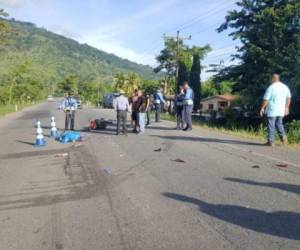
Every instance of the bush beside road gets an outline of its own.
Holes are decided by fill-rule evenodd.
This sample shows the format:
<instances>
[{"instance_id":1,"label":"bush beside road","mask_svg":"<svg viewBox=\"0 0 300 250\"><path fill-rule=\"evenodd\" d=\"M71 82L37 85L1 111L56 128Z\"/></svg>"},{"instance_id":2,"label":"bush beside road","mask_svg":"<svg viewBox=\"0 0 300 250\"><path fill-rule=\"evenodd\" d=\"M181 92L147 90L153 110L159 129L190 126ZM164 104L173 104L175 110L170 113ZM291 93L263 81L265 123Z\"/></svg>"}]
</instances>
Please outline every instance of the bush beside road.
<instances>
[{"instance_id":1,"label":"bush beside road","mask_svg":"<svg viewBox=\"0 0 300 250\"><path fill-rule=\"evenodd\" d=\"M0 117L7 115L7 114L17 112L23 110L23 109L31 106L35 104L36 103L26 103L22 104L0 105Z\"/></svg>"}]
</instances>

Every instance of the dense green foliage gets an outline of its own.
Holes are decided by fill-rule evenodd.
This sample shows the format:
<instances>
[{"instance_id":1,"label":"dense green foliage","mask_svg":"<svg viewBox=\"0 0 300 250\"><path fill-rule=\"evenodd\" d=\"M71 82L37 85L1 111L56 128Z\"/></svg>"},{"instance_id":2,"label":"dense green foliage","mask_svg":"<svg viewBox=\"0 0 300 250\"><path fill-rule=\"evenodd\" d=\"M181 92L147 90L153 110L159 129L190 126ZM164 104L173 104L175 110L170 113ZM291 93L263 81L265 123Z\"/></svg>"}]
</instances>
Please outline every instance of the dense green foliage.
<instances>
[{"instance_id":1,"label":"dense green foliage","mask_svg":"<svg viewBox=\"0 0 300 250\"><path fill-rule=\"evenodd\" d=\"M176 85L170 84L168 85L173 87L173 92L177 91L180 85L185 81L192 81L191 86L196 94L196 102L200 102L200 79L201 69L200 62L211 49L209 45L202 47L195 47L191 48L184 44L181 39L179 43L179 48L177 48L177 42L173 39L165 39L165 47L156 58L156 59L159 64L154 71L157 72L165 72L166 76L166 81L170 83L174 81L176 74L176 67L178 64L178 77Z\"/></svg>"},{"instance_id":2,"label":"dense green foliage","mask_svg":"<svg viewBox=\"0 0 300 250\"><path fill-rule=\"evenodd\" d=\"M219 95L228 95L232 94L234 85L232 82L228 81L224 81L217 83L212 80L207 80L201 84L201 92L202 98L205 98L210 96Z\"/></svg>"},{"instance_id":3,"label":"dense green foliage","mask_svg":"<svg viewBox=\"0 0 300 250\"><path fill-rule=\"evenodd\" d=\"M139 89L143 91L147 94L153 94L161 85L159 80L145 80L140 78L137 74L133 73L126 74L122 73L119 73L115 75L114 82L114 88L115 92L119 92L121 90L125 91L126 95L130 97L134 92L135 89Z\"/></svg>"},{"instance_id":4,"label":"dense green foliage","mask_svg":"<svg viewBox=\"0 0 300 250\"><path fill-rule=\"evenodd\" d=\"M190 85L194 92L194 102L195 104L193 109L198 110L200 106L201 92L201 61L204 57L209 50L210 52L210 47L208 46L204 46L206 47L195 47L191 49L191 53L193 58L193 63L190 72L189 81Z\"/></svg>"},{"instance_id":5,"label":"dense green foliage","mask_svg":"<svg viewBox=\"0 0 300 250\"><path fill-rule=\"evenodd\" d=\"M80 44L75 41L53 33L41 28L37 28L34 24L12 20L0 19L0 36L1 40L0 49L0 103L22 102L44 98L49 94L54 94L61 95L66 91L70 89L79 94L82 94L86 100L96 102L95 98L103 95L102 91L107 91L110 89L108 84L112 84L114 75L118 72L125 72L123 73L135 72L145 79L151 79L160 77L153 73L152 67L137 64L99 50L85 44ZM3 10L0 15L5 16ZM3 42L5 37L8 42Z\"/></svg>"},{"instance_id":6,"label":"dense green foliage","mask_svg":"<svg viewBox=\"0 0 300 250\"><path fill-rule=\"evenodd\" d=\"M300 113L300 46L300 4L299 0L242 0L237 2L239 10L230 11L226 18L225 24L224 22L217 31L222 32L230 28L234 31L230 34L234 40L238 40L243 44L239 47L238 54L233 56L240 64L226 67L220 70L217 79L230 79L237 82L235 91L239 92L245 95L253 97L253 102L258 102L268 84L270 83L270 78L273 73L280 73L283 81L289 85L293 92L295 108L294 111Z\"/></svg>"}]
</instances>

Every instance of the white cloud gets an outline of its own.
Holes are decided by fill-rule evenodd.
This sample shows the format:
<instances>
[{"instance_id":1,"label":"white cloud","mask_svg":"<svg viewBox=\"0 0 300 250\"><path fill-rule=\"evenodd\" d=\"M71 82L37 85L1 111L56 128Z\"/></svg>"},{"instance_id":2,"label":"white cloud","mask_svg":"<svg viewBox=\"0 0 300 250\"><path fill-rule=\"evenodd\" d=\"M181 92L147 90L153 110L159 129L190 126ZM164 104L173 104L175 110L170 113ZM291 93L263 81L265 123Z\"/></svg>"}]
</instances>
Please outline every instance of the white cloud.
<instances>
[{"instance_id":1,"label":"white cloud","mask_svg":"<svg viewBox=\"0 0 300 250\"><path fill-rule=\"evenodd\" d=\"M118 43L112 40L111 41L107 40L91 40L81 39L80 38L81 42L86 43L94 47L104 51L110 53L117 55L119 57L135 62L142 64L153 66L154 66L156 62L155 60L155 56L151 54L145 53L139 53L132 49L127 47L120 43Z\"/></svg>"},{"instance_id":2,"label":"white cloud","mask_svg":"<svg viewBox=\"0 0 300 250\"><path fill-rule=\"evenodd\" d=\"M144 19L152 17L157 14L159 14L173 5L179 2L179 0L167 0L169 1L156 2L150 6L147 6L142 10L133 15L128 15L128 16L117 21L106 25L104 24L96 31L93 30L91 34L86 34L79 42L86 43L99 49L108 52L137 63L145 64L153 66L156 64L155 55L148 53L140 53L132 49L125 45L122 41L122 34L129 34L132 29L136 28L136 25Z\"/></svg>"},{"instance_id":3,"label":"white cloud","mask_svg":"<svg viewBox=\"0 0 300 250\"><path fill-rule=\"evenodd\" d=\"M6 5L7 6L16 7L20 7L27 4L31 4L38 5L42 4L48 0L0 0L0 4Z\"/></svg>"},{"instance_id":4,"label":"white cloud","mask_svg":"<svg viewBox=\"0 0 300 250\"><path fill-rule=\"evenodd\" d=\"M48 29L56 33L66 37L69 38L75 39L79 39L82 37L78 34L73 32L69 29L62 25L58 24L57 25L53 25Z\"/></svg>"}]
</instances>

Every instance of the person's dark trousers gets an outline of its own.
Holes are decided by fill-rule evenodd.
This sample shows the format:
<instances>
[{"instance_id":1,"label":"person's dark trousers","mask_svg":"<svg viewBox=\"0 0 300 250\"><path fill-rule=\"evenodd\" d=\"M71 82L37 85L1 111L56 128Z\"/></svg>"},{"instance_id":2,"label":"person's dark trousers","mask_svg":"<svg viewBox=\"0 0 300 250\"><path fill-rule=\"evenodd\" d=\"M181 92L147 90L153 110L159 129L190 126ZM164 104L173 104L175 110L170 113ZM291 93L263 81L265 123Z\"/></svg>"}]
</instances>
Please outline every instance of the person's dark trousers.
<instances>
[{"instance_id":1,"label":"person's dark trousers","mask_svg":"<svg viewBox=\"0 0 300 250\"><path fill-rule=\"evenodd\" d=\"M150 107L149 107L146 113L147 121L146 126L152 125L151 124L151 111Z\"/></svg>"},{"instance_id":2,"label":"person's dark trousers","mask_svg":"<svg viewBox=\"0 0 300 250\"><path fill-rule=\"evenodd\" d=\"M155 112L156 110L155 118L155 122L160 122L160 118L162 107L160 103L156 103L155 106Z\"/></svg>"},{"instance_id":3,"label":"person's dark trousers","mask_svg":"<svg viewBox=\"0 0 300 250\"><path fill-rule=\"evenodd\" d=\"M68 129L74 130L75 124L75 113L77 113L73 110L74 111L68 111L66 112L65 123L65 130L70 130Z\"/></svg>"},{"instance_id":4,"label":"person's dark trousers","mask_svg":"<svg viewBox=\"0 0 300 250\"><path fill-rule=\"evenodd\" d=\"M192 117L193 105L184 105L183 110L183 120L186 125L186 128L192 129Z\"/></svg>"},{"instance_id":5,"label":"person's dark trousers","mask_svg":"<svg viewBox=\"0 0 300 250\"><path fill-rule=\"evenodd\" d=\"M176 106L176 110L177 122L177 128L183 128L183 106Z\"/></svg>"},{"instance_id":6,"label":"person's dark trousers","mask_svg":"<svg viewBox=\"0 0 300 250\"><path fill-rule=\"evenodd\" d=\"M122 123L123 134L127 135L127 111L120 110L118 111L117 112L117 135L121 134L120 133L120 131L121 123Z\"/></svg>"},{"instance_id":7,"label":"person's dark trousers","mask_svg":"<svg viewBox=\"0 0 300 250\"><path fill-rule=\"evenodd\" d=\"M283 124L283 117L267 117L267 121L268 139L268 143L273 144L274 144L275 140L275 135L276 129L279 135L282 140L286 137L286 133Z\"/></svg>"}]
</instances>

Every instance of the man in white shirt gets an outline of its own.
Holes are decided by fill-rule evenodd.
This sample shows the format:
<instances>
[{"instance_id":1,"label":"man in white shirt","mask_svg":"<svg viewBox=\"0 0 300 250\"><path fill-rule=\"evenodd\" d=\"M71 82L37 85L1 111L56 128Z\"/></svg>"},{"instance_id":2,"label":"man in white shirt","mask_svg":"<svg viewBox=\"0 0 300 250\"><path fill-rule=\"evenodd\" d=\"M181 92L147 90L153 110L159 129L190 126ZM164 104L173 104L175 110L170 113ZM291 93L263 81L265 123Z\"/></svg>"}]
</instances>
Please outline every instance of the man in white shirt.
<instances>
[{"instance_id":1,"label":"man in white shirt","mask_svg":"<svg viewBox=\"0 0 300 250\"><path fill-rule=\"evenodd\" d=\"M275 140L275 130L277 130L281 139L282 143L286 144L288 143L285 130L283 124L283 118L289 114L289 112L291 101L291 93L288 87L280 81L280 75L274 74L272 77L272 84L268 88L264 96L260 111L260 115L262 116L266 115L267 117L268 139L267 146L274 146Z\"/></svg>"},{"instance_id":2,"label":"man in white shirt","mask_svg":"<svg viewBox=\"0 0 300 250\"><path fill-rule=\"evenodd\" d=\"M114 104L114 108L117 113L117 135L121 134L120 133L120 128L122 122L123 131L123 134L127 136L127 113L129 109L129 104L128 99L129 98L125 97L125 92L122 90L120 90L120 96L115 99Z\"/></svg>"}]
</instances>

